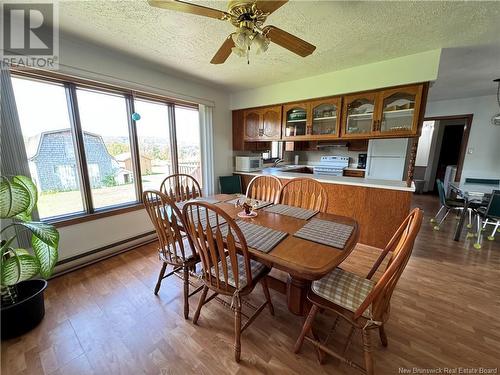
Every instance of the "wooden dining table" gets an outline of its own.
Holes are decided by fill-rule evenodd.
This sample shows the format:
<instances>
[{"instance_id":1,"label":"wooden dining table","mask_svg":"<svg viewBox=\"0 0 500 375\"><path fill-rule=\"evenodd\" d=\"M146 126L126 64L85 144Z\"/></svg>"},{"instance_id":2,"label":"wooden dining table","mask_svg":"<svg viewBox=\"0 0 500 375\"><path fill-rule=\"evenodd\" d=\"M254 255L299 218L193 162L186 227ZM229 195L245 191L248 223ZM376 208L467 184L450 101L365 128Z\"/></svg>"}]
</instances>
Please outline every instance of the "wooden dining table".
<instances>
[{"instance_id":1,"label":"wooden dining table","mask_svg":"<svg viewBox=\"0 0 500 375\"><path fill-rule=\"evenodd\" d=\"M269 267L286 272L288 276L286 281L268 275L268 283L270 288L286 295L289 311L296 315L303 316L308 312L306 295L312 281L320 279L338 266L354 250L359 238L358 222L351 218L324 213L318 213L313 217L321 219L349 225L354 228L343 249L337 248L292 236L308 222L307 221L284 215L268 212L263 209L256 210L258 214L255 218L243 219L255 224L286 232L290 234L268 253L249 247L251 257ZM237 215L243 209L227 202L234 199L236 195L219 194L207 198L218 200L217 206L224 210L231 218L238 219Z\"/></svg>"}]
</instances>

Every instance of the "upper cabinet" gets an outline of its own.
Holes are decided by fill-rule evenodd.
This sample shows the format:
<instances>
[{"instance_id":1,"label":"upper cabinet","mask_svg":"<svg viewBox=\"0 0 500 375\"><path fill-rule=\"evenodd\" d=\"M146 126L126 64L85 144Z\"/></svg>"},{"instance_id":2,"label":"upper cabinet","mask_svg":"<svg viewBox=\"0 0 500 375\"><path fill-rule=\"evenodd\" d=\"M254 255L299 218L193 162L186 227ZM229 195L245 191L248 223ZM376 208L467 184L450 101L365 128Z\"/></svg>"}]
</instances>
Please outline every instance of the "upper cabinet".
<instances>
[{"instance_id":1,"label":"upper cabinet","mask_svg":"<svg viewBox=\"0 0 500 375\"><path fill-rule=\"evenodd\" d=\"M380 106L381 104L380 116L376 131L384 135L392 134L396 135L407 134L416 134L418 129L418 125L422 92L422 85L404 88L385 90L380 93Z\"/></svg>"},{"instance_id":2,"label":"upper cabinet","mask_svg":"<svg viewBox=\"0 0 500 375\"><path fill-rule=\"evenodd\" d=\"M233 139L237 138L235 142L242 149L246 149L245 145L261 141L316 141L340 139L345 140L381 138L402 138L419 136L421 123L423 118L428 87L426 83L396 87L320 99L312 99L306 101L273 106L240 110L233 112L233 130L238 133L233 134Z\"/></svg>"},{"instance_id":3,"label":"upper cabinet","mask_svg":"<svg viewBox=\"0 0 500 375\"><path fill-rule=\"evenodd\" d=\"M289 104L283 106L283 111L284 115L283 122L283 139L288 140L311 140L334 139L338 138L340 134L340 127L341 97L332 98Z\"/></svg>"},{"instance_id":4,"label":"upper cabinet","mask_svg":"<svg viewBox=\"0 0 500 375\"><path fill-rule=\"evenodd\" d=\"M306 103L293 103L295 104L283 105L283 139L290 140L307 139L310 128L310 124L309 105Z\"/></svg>"},{"instance_id":5,"label":"upper cabinet","mask_svg":"<svg viewBox=\"0 0 500 375\"><path fill-rule=\"evenodd\" d=\"M340 136L341 112L341 97L337 97L335 98L313 101L309 103L311 116L311 130L309 134L316 140L325 139L335 139Z\"/></svg>"},{"instance_id":6,"label":"upper cabinet","mask_svg":"<svg viewBox=\"0 0 500 375\"><path fill-rule=\"evenodd\" d=\"M261 108L245 110L243 114L244 141L264 141L281 140L281 106L274 106L272 107Z\"/></svg>"},{"instance_id":7,"label":"upper cabinet","mask_svg":"<svg viewBox=\"0 0 500 375\"><path fill-rule=\"evenodd\" d=\"M343 127L342 132L346 137L355 138L365 138L372 135L376 126L376 111L378 93L365 93L361 94L344 96L343 119Z\"/></svg>"},{"instance_id":8,"label":"upper cabinet","mask_svg":"<svg viewBox=\"0 0 500 375\"><path fill-rule=\"evenodd\" d=\"M342 137L347 138L377 138L400 137L410 137L418 135L418 129L423 91L423 85L416 85L401 88L387 89L378 91L346 96L344 97L343 120L343 132Z\"/></svg>"},{"instance_id":9,"label":"upper cabinet","mask_svg":"<svg viewBox=\"0 0 500 375\"><path fill-rule=\"evenodd\" d=\"M263 131L261 137L262 139L267 140L279 140L281 137L281 105L276 107L272 107L261 109L262 117L262 127Z\"/></svg>"}]
</instances>

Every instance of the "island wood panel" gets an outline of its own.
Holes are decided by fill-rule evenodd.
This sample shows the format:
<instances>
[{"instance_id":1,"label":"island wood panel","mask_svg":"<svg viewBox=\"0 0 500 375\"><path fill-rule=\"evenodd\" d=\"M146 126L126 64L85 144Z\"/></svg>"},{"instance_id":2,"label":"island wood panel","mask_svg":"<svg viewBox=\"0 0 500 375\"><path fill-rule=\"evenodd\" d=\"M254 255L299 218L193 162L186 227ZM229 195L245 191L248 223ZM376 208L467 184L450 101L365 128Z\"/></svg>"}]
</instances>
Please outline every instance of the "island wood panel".
<instances>
[{"instance_id":1,"label":"island wood panel","mask_svg":"<svg viewBox=\"0 0 500 375\"><path fill-rule=\"evenodd\" d=\"M354 218L359 223L360 235L359 243L379 248L383 248L408 214L410 210L412 193L408 191L395 190L327 183L322 183L327 192L328 200L327 213ZM246 187L250 181L254 176L248 175L241 175L243 187L243 191L246 191ZM285 184L289 179L280 179Z\"/></svg>"}]
</instances>

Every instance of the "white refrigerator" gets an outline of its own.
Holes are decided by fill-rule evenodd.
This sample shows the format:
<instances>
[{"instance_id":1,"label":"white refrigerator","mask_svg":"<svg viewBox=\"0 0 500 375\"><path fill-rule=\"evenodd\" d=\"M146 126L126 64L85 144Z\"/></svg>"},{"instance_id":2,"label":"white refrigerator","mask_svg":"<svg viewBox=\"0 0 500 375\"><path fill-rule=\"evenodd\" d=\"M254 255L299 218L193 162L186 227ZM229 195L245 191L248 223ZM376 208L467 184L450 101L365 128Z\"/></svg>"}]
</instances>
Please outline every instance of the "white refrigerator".
<instances>
[{"instance_id":1,"label":"white refrigerator","mask_svg":"<svg viewBox=\"0 0 500 375\"><path fill-rule=\"evenodd\" d=\"M409 140L405 138L397 138L395 139L386 139L370 140L368 145L366 171L366 178L392 180L403 180L406 162Z\"/></svg>"}]
</instances>

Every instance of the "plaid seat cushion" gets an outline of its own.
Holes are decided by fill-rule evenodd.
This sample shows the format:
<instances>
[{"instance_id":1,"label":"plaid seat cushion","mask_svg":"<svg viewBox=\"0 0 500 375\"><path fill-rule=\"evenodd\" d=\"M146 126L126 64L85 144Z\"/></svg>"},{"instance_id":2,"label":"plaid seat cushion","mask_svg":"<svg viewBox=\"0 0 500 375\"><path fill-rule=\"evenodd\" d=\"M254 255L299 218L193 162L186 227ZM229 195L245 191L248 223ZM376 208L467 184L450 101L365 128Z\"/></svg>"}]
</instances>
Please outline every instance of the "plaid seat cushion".
<instances>
[{"instance_id":1,"label":"plaid seat cushion","mask_svg":"<svg viewBox=\"0 0 500 375\"><path fill-rule=\"evenodd\" d=\"M194 257L194 255L191 247L189 242L186 237L183 237L183 242L185 258L184 260L186 261ZM176 248L177 246L176 254L179 259L175 260L174 258L173 260L177 261L182 262L182 253L180 249L179 245L176 241ZM160 259L163 260L168 260L163 253L162 249L159 249ZM171 256L173 259L175 255L171 248L170 249Z\"/></svg>"},{"instance_id":2,"label":"plaid seat cushion","mask_svg":"<svg viewBox=\"0 0 500 375\"><path fill-rule=\"evenodd\" d=\"M337 268L321 279L312 283L312 291L319 296L350 311L355 312L376 284L374 281L363 278L339 268ZM369 318L371 313L371 305L362 315Z\"/></svg>"},{"instance_id":3,"label":"plaid seat cushion","mask_svg":"<svg viewBox=\"0 0 500 375\"><path fill-rule=\"evenodd\" d=\"M237 254L237 258L239 275L239 289L243 289L248 283L245 270L244 258L241 254ZM250 260L250 265L252 277L253 281L265 271L266 267L262 264L254 260ZM228 266L228 284L236 288L236 284L233 275L232 268L229 256L225 258ZM221 262L218 263L219 279L224 283L224 276ZM210 273L214 276L216 276L215 268L213 266Z\"/></svg>"}]
</instances>

